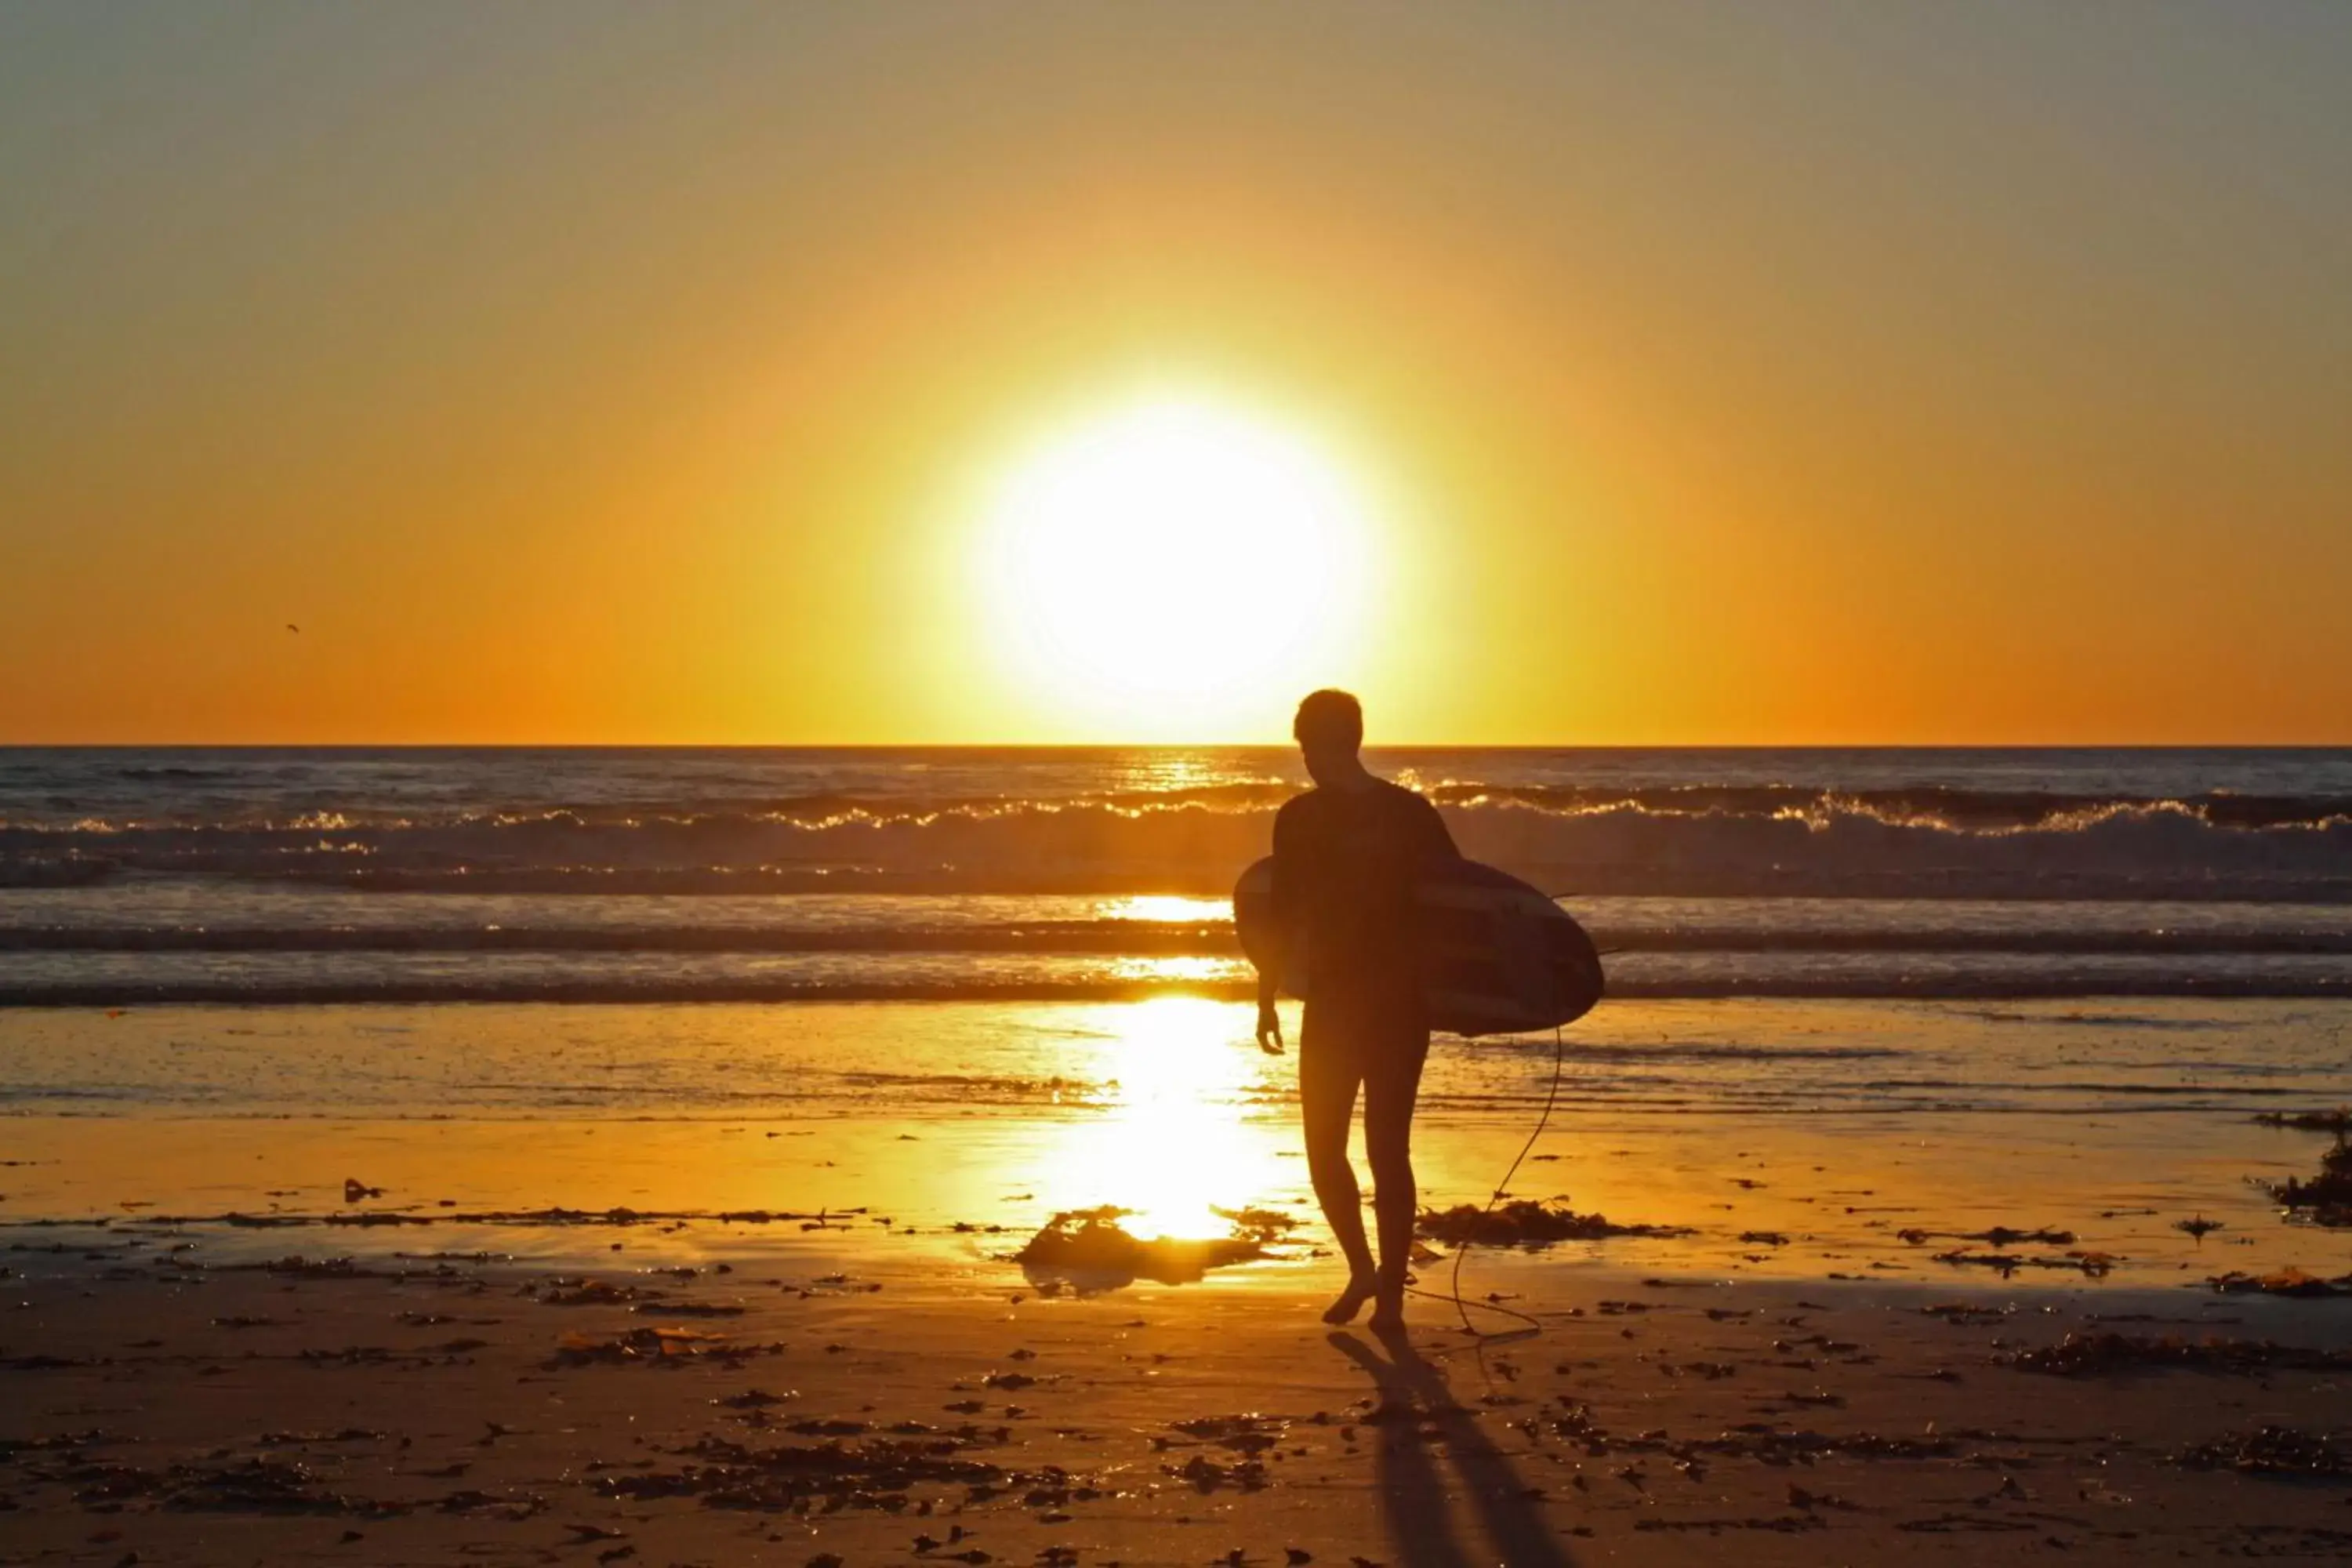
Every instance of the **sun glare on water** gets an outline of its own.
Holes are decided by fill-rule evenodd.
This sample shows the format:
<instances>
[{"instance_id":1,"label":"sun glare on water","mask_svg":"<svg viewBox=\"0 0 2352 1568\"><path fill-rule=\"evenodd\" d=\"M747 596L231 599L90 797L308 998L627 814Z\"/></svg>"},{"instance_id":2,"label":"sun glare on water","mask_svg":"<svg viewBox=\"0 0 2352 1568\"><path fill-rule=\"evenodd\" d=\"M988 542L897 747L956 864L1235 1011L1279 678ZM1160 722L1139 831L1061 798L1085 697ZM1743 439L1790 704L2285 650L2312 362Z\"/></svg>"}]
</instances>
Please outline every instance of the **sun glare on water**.
<instances>
[{"instance_id":1,"label":"sun glare on water","mask_svg":"<svg viewBox=\"0 0 2352 1568\"><path fill-rule=\"evenodd\" d=\"M1275 424L1204 401L1147 402L1060 432L1013 463L989 500L982 531L981 581L993 637L1025 702L1078 731L1107 729L1136 739L1193 740L1259 730L1311 686L1349 679L1368 616L1376 543L1366 506L1341 469L1311 442Z\"/></svg>"}]
</instances>

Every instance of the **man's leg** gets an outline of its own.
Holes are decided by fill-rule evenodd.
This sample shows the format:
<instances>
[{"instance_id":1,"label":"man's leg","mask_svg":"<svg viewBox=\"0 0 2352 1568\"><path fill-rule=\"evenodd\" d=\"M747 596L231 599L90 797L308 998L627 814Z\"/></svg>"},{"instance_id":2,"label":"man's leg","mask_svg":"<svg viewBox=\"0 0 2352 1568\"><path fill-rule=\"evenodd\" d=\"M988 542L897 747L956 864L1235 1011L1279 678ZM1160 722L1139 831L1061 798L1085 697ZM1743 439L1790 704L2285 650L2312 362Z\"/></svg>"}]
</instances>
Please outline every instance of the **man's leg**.
<instances>
[{"instance_id":1,"label":"man's leg","mask_svg":"<svg viewBox=\"0 0 2352 1568\"><path fill-rule=\"evenodd\" d=\"M1373 1328L1400 1325L1418 1205L1417 1187L1411 1157L1411 1130L1428 1041L1424 1027L1389 1031L1367 1051L1364 1079L1366 1143L1375 1190L1374 1198L1380 1250Z\"/></svg>"},{"instance_id":2,"label":"man's leg","mask_svg":"<svg viewBox=\"0 0 2352 1568\"><path fill-rule=\"evenodd\" d=\"M1376 1271L1362 1217L1360 1191L1348 1155L1348 1141L1360 1076L1358 1056L1344 1035L1337 1037L1310 1005L1302 1022L1298 1056L1301 1107L1309 1175L1323 1214L1349 1267L1350 1282L1324 1315L1327 1322L1349 1322L1375 1291Z\"/></svg>"}]
</instances>

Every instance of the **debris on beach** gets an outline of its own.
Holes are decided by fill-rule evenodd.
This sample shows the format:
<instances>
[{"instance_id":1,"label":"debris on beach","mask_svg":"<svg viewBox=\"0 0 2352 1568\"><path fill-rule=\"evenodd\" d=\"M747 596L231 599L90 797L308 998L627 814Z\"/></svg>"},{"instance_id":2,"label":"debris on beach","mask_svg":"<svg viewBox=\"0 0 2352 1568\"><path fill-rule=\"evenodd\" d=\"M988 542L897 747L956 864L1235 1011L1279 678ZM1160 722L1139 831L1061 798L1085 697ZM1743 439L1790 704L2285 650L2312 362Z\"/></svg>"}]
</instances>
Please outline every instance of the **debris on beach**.
<instances>
[{"instance_id":1,"label":"debris on beach","mask_svg":"<svg viewBox=\"0 0 2352 1568\"><path fill-rule=\"evenodd\" d=\"M2231 1294L2256 1293L2299 1298L2326 1298L2352 1296L2352 1274L2330 1279L2310 1274L2302 1268L2291 1267L2272 1273L2258 1275L2234 1270L2208 1279L2208 1285L2218 1293Z\"/></svg>"},{"instance_id":2,"label":"debris on beach","mask_svg":"<svg viewBox=\"0 0 2352 1568\"><path fill-rule=\"evenodd\" d=\"M2280 1370L2337 1371L2352 1369L2352 1352L2284 1345L2270 1341L2247 1341L2215 1337L2194 1342L2175 1336L2151 1338L2110 1332L2070 1332L2055 1345L2022 1351L2005 1361L2018 1370L2069 1377L2088 1376L2152 1368L2182 1369L2252 1374Z\"/></svg>"},{"instance_id":3,"label":"debris on beach","mask_svg":"<svg viewBox=\"0 0 2352 1568\"><path fill-rule=\"evenodd\" d=\"M2291 1177L2282 1184L2263 1184L2273 1198L2290 1212L2290 1217L2327 1227L2352 1226L2352 1144L2341 1142L2323 1155L2321 1172L2308 1182Z\"/></svg>"},{"instance_id":4,"label":"debris on beach","mask_svg":"<svg viewBox=\"0 0 2352 1568\"><path fill-rule=\"evenodd\" d=\"M1202 1417L1168 1423L1171 1429L1202 1443L1221 1447L1249 1457L1277 1447L1290 1425L1288 1417L1270 1416L1253 1412L1228 1415Z\"/></svg>"},{"instance_id":5,"label":"debris on beach","mask_svg":"<svg viewBox=\"0 0 2352 1568\"><path fill-rule=\"evenodd\" d=\"M1986 1230L1970 1233L1938 1232L1918 1227L1908 1227L1895 1232L1899 1239L1915 1246L1932 1240L1979 1242L1996 1248L2004 1248L2022 1243L2057 1247L2072 1247L2077 1238L2074 1232L2041 1226L2031 1231L1996 1226Z\"/></svg>"},{"instance_id":6,"label":"debris on beach","mask_svg":"<svg viewBox=\"0 0 2352 1568\"><path fill-rule=\"evenodd\" d=\"M1616 1237L1674 1237L1694 1234L1685 1226L1613 1223L1598 1213L1579 1215L1563 1205L1556 1207L1530 1200L1518 1200L1489 1209L1465 1204L1445 1211L1423 1210L1415 1223L1418 1235L1457 1247L1467 1243L1488 1247L1517 1246L1532 1248L1563 1241L1602 1239Z\"/></svg>"},{"instance_id":7,"label":"debris on beach","mask_svg":"<svg viewBox=\"0 0 2352 1568\"><path fill-rule=\"evenodd\" d=\"M2230 1469L2240 1473L2313 1479L2352 1480L2352 1442L2343 1437L2312 1433L2288 1426L2264 1426L2250 1433L2234 1434L2186 1450L2178 1459L2186 1468L2200 1469Z\"/></svg>"},{"instance_id":8,"label":"debris on beach","mask_svg":"<svg viewBox=\"0 0 2352 1568\"><path fill-rule=\"evenodd\" d=\"M1296 1228L1300 1223L1297 1216L1278 1210L1255 1206L1229 1210L1212 1206L1211 1211L1234 1227L1237 1234L1259 1234L1264 1239L1271 1240Z\"/></svg>"},{"instance_id":9,"label":"debris on beach","mask_svg":"<svg viewBox=\"0 0 2352 1568\"><path fill-rule=\"evenodd\" d=\"M1922 1315L1938 1318L1954 1326L1978 1326L2003 1322L2014 1308L1967 1302L1948 1302L1920 1307L1915 1310Z\"/></svg>"},{"instance_id":10,"label":"debris on beach","mask_svg":"<svg viewBox=\"0 0 2352 1568\"><path fill-rule=\"evenodd\" d=\"M266 1448L384 1441L390 1434L383 1431L359 1427L347 1427L331 1431L274 1431L262 1433L254 1439L256 1447Z\"/></svg>"},{"instance_id":11,"label":"debris on beach","mask_svg":"<svg viewBox=\"0 0 2352 1568\"><path fill-rule=\"evenodd\" d=\"M782 1353L782 1344L743 1346L729 1342L724 1336L677 1327L638 1327L607 1339L572 1330L557 1337L555 1356L546 1364L551 1370L600 1364L670 1364L703 1358L735 1363L754 1355Z\"/></svg>"},{"instance_id":12,"label":"debris on beach","mask_svg":"<svg viewBox=\"0 0 2352 1568\"><path fill-rule=\"evenodd\" d=\"M1660 1454L1680 1462L1696 1459L1742 1459L1776 1466L1808 1465L1832 1457L1866 1460L1949 1458L1959 1451L1958 1441L1966 1434L1929 1432L1918 1436L1902 1436L1866 1432L1827 1434L1811 1429L1790 1429L1761 1422L1741 1422L1711 1437L1670 1437L1663 1429L1630 1434L1609 1431L1595 1417L1591 1405L1570 1404L1564 1415L1537 1416L1511 1424L1536 1438L1557 1437L1580 1446L1586 1457L1597 1458L1626 1455Z\"/></svg>"},{"instance_id":13,"label":"debris on beach","mask_svg":"<svg viewBox=\"0 0 2352 1568\"><path fill-rule=\"evenodd\" d=\"M239 1513L383 1518L409 1511L412 1504L331 1492L312 1468L302 1463L254 1458L233 1463L188 1462L151 1469L129 1465L79 1461L68 1454L66 1464L34 1472L37 1478L75 1488L75 1499L86 1508L111 1511L133 1501L148 1501L173 1512Z\"/></svg>"},{"instance_id":14,"label":"debris on beach","mask_svg":"<svg viewBox=\"0 0 2352 1568\"><path fill-rule=\"evenodd\" d=\"M1643 1532L1704 1531L1712 1536L1727 1530L1753 1530L1791 1534L1829 1528L1828 1522L1810 1513L1774 1517L1716 1517L1685 1520L1644 1518L1635 1520L1633 1529Z\"/></svg>"},{"instance_id":15,"label":"debris on beach","mask_svg":"<svg viewBox=\"0 0 2352 1568\"><path fill-rule=\"evenodd\" d=\"M1162 1465L1164 1473L1188 1482L1203 1497L1227 1486L1244 1492L1262 1489L1269 1483L1264 1462L1249 1457L1229 1464L1220 1464L1196 1453L1182 1465Z\"/></svg>"},{"instance_id":16,"label":"debris on beach","mask_svg":"<svg viewBox=\"0 0 2352 1568\"><path fill-rule=\"evenodd\" d=\"M547 1289L536 1297L541 1304L558 1306L598 1306L625 1304L644 1300L656 1300L663 1294L658 1290L629 1285L617 1285L604 1280L558 1277L549 1281Z\"/></svg>"},{"instance_id":17,"label":"debris on beach","mask_svg":"<svg viewBox=\"0 0 2352 1568\"><path fill-rule=\"evenodd\" d=\"M710 1403L726 1408L750 1410L761 1409L799 1398L798 1390L792 1390L781 1394L754 1387L736 1394L714 1399Z\"/></svg>"},{"instance_id":18,"label":"debris on beach","mask_svg":"<svg viewBox=\"0 0 2352 1568\"><path fill-rule=\"evenodd\" d=\"M827 1512L842 1508L902 1512L908 1505L908 1490L915 1486L959 1484L980 1489L1035 1479L1008 1472L996 1465L962 1457L962 1450L976 1438L942 1434L915 1439L885 1438L753 1448L715 1436L705 1436L675 1453L696 1461L676 1471L653 1471L600 1479L595 1489L607 1497L635 1500L677 1497L697 1498L705 1508L761 1510L802 1508L821 1499ZM1048 1468L1047 1477L1067 1484L1066 1474Z\"/></svg>"},{"instance_id":19,"label":"debris on beach","mask_svg":"<svg viewBox=\"0 0 2352 1568\"><path fill-rule=\"evenodd\" d=\"M1117 1222L1131 1211L1106 1205L1098 1208L1056 1213L1011 1259L1021 1264L1033 1280L1064 1281L1083 1292L1120 1288L1139 1279L1170 1285L1198 1282L1209 1269L1253 1261L1267 1257L1266 1246L1297 1224L1295 1217L1267 1210L1218 1211L1234 1228L1226 1237L1138 1239Z\"/></svg>"},{"instance_id":20,"label":"debris on beach","mask_svg":"<svg viewBox=\"0 0 2352 1568\"><path fill-rule=\"evenodd\" d=\"M2340 1107L2330 1110L2294 1113L2273 1111L2255 1114L2252 1119L2257 1124L2283 1129L2333 1132L2341 1142L2352 1137L2352 1107Z\"/></svg>"},{"instance_id":21,"label":"debris on beach","mask_svg":"<svg viewBox=\"0 0 2352 1568\"><path fill-rule=\"evenodd\" d=\"M2077 1270L2091 1278L2100 1278L2110 1272L2119 1259L2116 1256L2102 1251L2075 1249L2055 1258L2004 1253L1987 1253L1960 1248L1933 1255L1935 1261L1956 1267L1976 1266L1993 1268L2004 1278L2024 1268Z\"/></svg>"}]
</instances>

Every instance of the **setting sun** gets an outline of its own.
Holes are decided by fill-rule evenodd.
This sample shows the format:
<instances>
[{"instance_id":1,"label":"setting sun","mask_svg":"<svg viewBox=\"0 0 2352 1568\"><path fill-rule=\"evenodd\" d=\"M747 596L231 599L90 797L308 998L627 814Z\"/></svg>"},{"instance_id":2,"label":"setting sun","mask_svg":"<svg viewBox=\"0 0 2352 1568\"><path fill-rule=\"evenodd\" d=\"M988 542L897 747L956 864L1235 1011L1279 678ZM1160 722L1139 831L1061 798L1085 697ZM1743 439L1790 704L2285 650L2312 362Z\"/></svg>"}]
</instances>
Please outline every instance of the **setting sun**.
<instances>
[{"instance_id":1,"label":"setting sun","mask_svg":"<svg viewBox=\"0 0 2352 1568\"><path fill-rule=\"evenodd\" d=\"M567 1561L1462 1565L2198 1560L2352 1554L2352 2L1426 4L1223 0L399 4L0 0L0 1563Z\"/></svg>"},{"instance_id":2,"label":"setting sun","mask_svg":"<svg viewBox=\"0 0 2352 1568\"><path fill-rule=\"evenodd\" d=\"M1249 730L1308 687L1346 678L1360 649L1375 578L1377 540L1364 502L1341 469L1307 440L1272 423L1206 402L1149 401L1058 432L1013 461L989 497L982 521L977 584L1007 676L1038 703L1133 732L1171 737Z\"/></svg>"}]
</instances>

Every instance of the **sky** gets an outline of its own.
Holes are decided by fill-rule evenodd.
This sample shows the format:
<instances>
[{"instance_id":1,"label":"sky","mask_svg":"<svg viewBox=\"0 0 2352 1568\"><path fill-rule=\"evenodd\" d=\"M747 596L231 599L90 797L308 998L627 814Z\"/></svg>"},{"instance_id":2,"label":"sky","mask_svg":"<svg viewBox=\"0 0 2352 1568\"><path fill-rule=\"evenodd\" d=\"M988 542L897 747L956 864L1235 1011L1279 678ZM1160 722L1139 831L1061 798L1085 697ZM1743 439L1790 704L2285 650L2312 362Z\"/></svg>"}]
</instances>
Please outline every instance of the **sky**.
<instances>
[{"instance_id":1,"label":"sky","mask_svg":"<svg viewBox=\"0 0 2352 1568\"><path fill-rule=\"evenodd\" d=\"M847 743L1281 740L1304 687L1336 680L1364 695L1373 740L1404 744L2352 743L2352 5L2273 3L1189 5L71 4L0 5L0 743Z\"/></svg>"}]
</instances>

